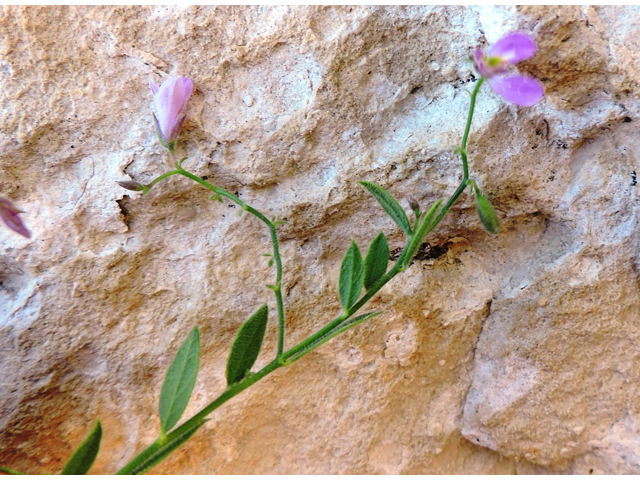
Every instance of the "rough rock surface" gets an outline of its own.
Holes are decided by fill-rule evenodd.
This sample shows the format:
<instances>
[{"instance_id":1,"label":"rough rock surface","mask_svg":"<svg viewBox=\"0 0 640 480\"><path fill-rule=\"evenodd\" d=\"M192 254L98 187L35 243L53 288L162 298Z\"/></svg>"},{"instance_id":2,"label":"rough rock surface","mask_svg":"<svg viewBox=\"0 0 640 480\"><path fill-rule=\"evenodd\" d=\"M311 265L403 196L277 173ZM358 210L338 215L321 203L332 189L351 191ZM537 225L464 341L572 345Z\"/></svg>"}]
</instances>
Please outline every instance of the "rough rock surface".
<instances>
[{"instance_id":1,"label":"rough rock surface","mask_svg":"<svg viewBox=\"0 0 640 480\"><path fill-rule=\"evenodd\" d=\"M190 442L152 472L167 473L640 473L640 244L638 175L640 171L640 9L636 7L570 7L264 7L3 7L0 19L0 193L28 212L23 217L35 234L30 241L0 228L0 464L33 473L57 472L99 416L106 430L94 473L114 472L158 435L157 400L164 373L181 342L196 323L202 332L201 368L189 414L224 390L224 364L237 327L265 300L276 311L268 285L275 274L261 254L269 250L267 230L250 216L239 217L231 205L208 201L207 191L185 179L173 177L144 197L120 189L114 182L129 178L145 183L168 169L168 158L155 138L147 80L173 74L190 76L195 86L177 153L190 157L185 166L288 224L280 229L289 346L339 313L336 277L350 238L364 248L382 229L395 249L403 244L400 233L356 180L377 181L403 201L412 196L426 206L454 191L462 171L452 147L460 142L474 76L464 57L515 29L531 32L540 48L520 69L543 81L547 94L538 106L523 109L505 103L485 85L480 96L469 147L470 169L498 210L504 227L497 237L484 232L466 193L428 242L442 247L437 257L418 262L382 290L372 303L385 314L339 337L287 369L278 371L221 408ZM276 342L276 324L270 324L260 366L271 360Z\"/></svg>"}]
</instances>

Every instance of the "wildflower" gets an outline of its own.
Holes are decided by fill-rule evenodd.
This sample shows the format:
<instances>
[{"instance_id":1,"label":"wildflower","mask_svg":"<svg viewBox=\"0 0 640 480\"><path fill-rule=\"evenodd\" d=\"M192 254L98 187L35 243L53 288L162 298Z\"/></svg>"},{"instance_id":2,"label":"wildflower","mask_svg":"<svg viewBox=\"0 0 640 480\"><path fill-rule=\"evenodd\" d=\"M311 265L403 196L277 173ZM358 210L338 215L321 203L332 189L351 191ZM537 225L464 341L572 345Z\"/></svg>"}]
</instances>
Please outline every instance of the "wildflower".
<instances>
[{"instance_id":1,"label":"wildflower","mask_svg":"<svg viewBox=\"0 0 640 480\"><path fill-rule=\"evenodd\" d=\"M26 227L18 215L25 212L18 209L10 202L7 199L0 197L0 218L6 226L10 229L27 238L31 238L31 232Z\"/></svg>"},{"instance_id":2,"label":"wildflower","mask_svg":"<svg viewBox=\"0 0 640 480\"><path fill-rule=\"evenodd\" d=\"M154 116L160 140L165 147L172 151L181 126L187 115L181 115L193 90L193 85L191 79L184 77L170 77L163 82L159 88L150 78L149 84L155 100L157 111L157 115Z\"/></svg>"},{"instance_id":3,"label":"wildflower","mask_svg":"<svg viewBox=\"0 0 640 480\"><path fill-rule=\"evenodd\" d=\"M520 75L506 76L509 72L509 67L529 58L535 53L536 46L533 40L526 34L516 32L501 38L486 54L480 49L476 49L473 59L478 73L488 81L493 90L508 101L521 106L532 106L542 98L544 91L543 87L537 79Z\"/></svg>"}]
</instances>

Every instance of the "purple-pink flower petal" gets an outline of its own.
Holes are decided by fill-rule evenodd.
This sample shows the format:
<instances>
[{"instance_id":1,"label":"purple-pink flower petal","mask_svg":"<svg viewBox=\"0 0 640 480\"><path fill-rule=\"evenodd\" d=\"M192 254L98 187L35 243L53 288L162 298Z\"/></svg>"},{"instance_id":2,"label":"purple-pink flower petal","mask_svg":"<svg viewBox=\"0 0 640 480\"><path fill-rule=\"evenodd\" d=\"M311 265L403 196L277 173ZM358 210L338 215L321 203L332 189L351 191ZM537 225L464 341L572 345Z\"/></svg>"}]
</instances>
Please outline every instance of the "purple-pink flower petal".
<instances>
[{"instance_id":1,"label":"purple-pink flower petal","mask_svg":"<svg viewBox=\"0 0 640 480\"><path fill-rule=\"evenodd\" d=\"M170 77L163 82L155 95L155 99L157 110L157 119L160 130L165 141L169 144L177 138L179 128L182 123L183 119L181 115L193 90L193 85L191 79L184 77Z\"/></svg>"},{"instance_id":2,"label":"purple-pink flower petal","mask_svg":"<svg viewBox=\"0 0 640 480\"><path fill-rule=\"evenodd\" d=\"M27 238L31 238L31 232L26 227L18 215L23 212L15 207L14 208L13 204L4 198L0 198L0 218L7 227L12 230Z\"/></svg>"},{"instance_id":3,"label":"purple-pink flower petal","mask_svg":"<svg viewBox=\"0 0 640 480\"><path fill-rule=\"evenodd\" d=\"M154 96L158 93L159 88L152 78L149 78L149 86L151 91Z\"/></svg>"},{"instance_id":4,"label":"purple-pink flower petal","mask_svg":"<svg viewBox=\"0 0 640 480\"><path fill-rule=\"evenodd\" d=\"M544 91L543 87L537 79L522 76L502 77L497 76L487 79L493 90L508 101L520 106L531 106L535 104L542 98Z\"/></svg>"},{"instance_id":5,"label":"purple-pink flower petal","mask_svg":"<svg viewBox=\"0 0 640 480\"><path fill-rule=\"evenodd\" d=\"M491 74L491 70L485 65L484 58L484 54L483 50L478 48L474 53L474 62L479 74L484 77L489 77Z\"/></svg>"},{"instance_id":6,"label":"purple-pink flower petal","mask_svg":"<svg viewBox=\"0 0 640 480\"><path fill-rule=\"evenodd\" d=\"M516 32L504 37L497 41L495 45L489 50L488 55L490 57L498 56L511 64L515 64L530 58L535 52L536 46L533 40L527 34Z\"/></svg>"}]
</instances>

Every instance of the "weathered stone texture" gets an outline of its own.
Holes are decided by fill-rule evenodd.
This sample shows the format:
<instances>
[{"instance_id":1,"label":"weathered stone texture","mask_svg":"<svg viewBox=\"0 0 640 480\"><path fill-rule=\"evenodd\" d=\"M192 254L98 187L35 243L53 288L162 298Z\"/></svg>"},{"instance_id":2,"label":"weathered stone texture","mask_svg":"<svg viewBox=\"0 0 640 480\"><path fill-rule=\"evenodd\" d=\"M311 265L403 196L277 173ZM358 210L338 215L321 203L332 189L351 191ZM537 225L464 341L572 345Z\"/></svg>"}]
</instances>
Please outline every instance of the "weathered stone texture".
<instances>
[{"instance_id":1,"label":"weathered stone texture","mask_svg":"<svg viewBox=\"0 0 640 480\"><path fill-rule=\"evenodd\" d=\"M94 472L113 472L158 435L157 402L162 379L179 345L196 323L202 332L201 369L188 413L194 413L224 389L224 366L237 327L265 300L274 313L276 304L265 287L275 275L267 265L268 231L253 218L215 201L198 185L174 176L144 197L120 189L114 181L130 178L144 183L169 169L169 159L155 138L147 80L177 74L192 77L195 87L178 148L187 168L234 193L271 216L288 221L280 228L289 347L340 312L336 282L341 260L352 237L363 249L382 229L394 249L403 245L401 234L356 180L381 183L403 202L414 196L424 207L454 192L462 171L452 147L461 141L474 75L466 56L516 28L531 33L540 48L520 69L542 80L547 94L538 106L523 109L505 103L485 85L479 98L469 149L471 171L494 204L504 224L500 235L490 236L480 227L471 197L464 195L428 242L442 246L439 257L417 262L375 296L371 307L386 313L342 335L287 369L278 371L221 408L189 444L152 471L170 473L640 473L640 197L636 177L640 172L640 9L636 7L528 7L4 7L0 16L0 193L28 212L22 216L35 235L30 241L1 228L0 234L0 464L34 473L57 472L99 416L106 432ZM258 365L269 362L278 340L272 322Z\"/></svg>"}]
</instances>

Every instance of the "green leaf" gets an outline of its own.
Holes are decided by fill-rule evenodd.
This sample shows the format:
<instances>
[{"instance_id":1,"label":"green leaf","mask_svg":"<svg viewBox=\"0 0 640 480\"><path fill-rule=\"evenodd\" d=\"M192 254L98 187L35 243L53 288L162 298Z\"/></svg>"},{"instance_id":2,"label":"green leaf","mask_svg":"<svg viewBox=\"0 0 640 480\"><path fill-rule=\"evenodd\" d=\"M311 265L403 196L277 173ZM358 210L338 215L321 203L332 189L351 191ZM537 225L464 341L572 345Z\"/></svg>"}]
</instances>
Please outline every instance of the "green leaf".
<instances>
[{"instance_id":1,"label":"green leaf","mask_svg":"<svg viewBox=\"0 0 640 480\"><path fill-rule=\"evenodd\" d=\"M476 189L476 208L481 222L487 231L493 234L497 234L500 229L500 221L488 199L481 193L479 189Z\"/></svg>"},{"instance_id":2,"label":"green leaf","mask_svg":"<svg viewBox=\"0 0 640 480\"><path fill-rule=\"evenodd\" d=\"M434 219L443 200L442 199L437 201L427 213L421 223L408 247L404 261L405 268L410 265L413 258L415 256L427 234L435 227Z\"/></svg>"},{"instance_id":3,"label":"green leaf","mask_svg":"<svg viewBox=\"0 0 640 480\"><path fill-rule=\"evenodd\" d=\"M358 182L365 187L376 199L387 213L404 232L408 235L412 234L410 223L404 211L397 201L385 190L381 187L372 183L364 181Z\"/></svg>"},{"instance_id":4,"label":"green leaf","mask_svg":"<svg viewBox=\"0 0 640 480\"><path fill-rule=\"evenodd\" d=\"M167 372L161 391L159 406L159 410L162 432L166 433L173 428L180 418L186 408L194 388L199 367L200 339L198 328L195 327L181 346Z\"/></svg>"},{"instance_id":5,"label":"green leaf","mask_svg":"<svg viewBox=\"0 0 640 480\"><path fill-rule=\"evenodd\" d=\"M341 303L346 311L357 301L363 286L364 272L361 254L356 244L353 240L342 261L339 280L339 292Z\"/></svg>"},{"instance_id":6,"label":"green leaf","mask_svg":"<svg viewBox=\"0 0 640 480\"><path fill-rule=\"evenodd\" d=\"M189 439L201 427L209 420L203 419L191 425L186 426L188 422L168 434L165 441L157 441L139 455L125 467L116 473L119 475L135 475L144 473L160 462Z\"/></svg>"},{"instance_id":7,"label":"green leaf","mask_svg":"<svg viewBox=\"0 0 640 480\"><path fill-rule=\"evenodd\" d=\"M372 242L365 257L364 264L364 286L367 291L374 285L376 281L386 273L389 257L389 249L387 239L382 231Z\"/></svg>"},{"instance_id":8,"label":"green leaf","mask_svg":"<svg viewBox=\"0 0 640 480\"><path fill-rule=\"evenodd\" d=\"M231 385L240 381L245 378L257 359L262 345L268 319L268 306L265 304L242 325L231 348L230 354L228 360L226 374L228 384Z\"/></svg>"},{"instance_id":9,"label":"green leaf","mask_svg":"<svg viewBox=\"0 0 640 480\"><path fill-rule=\"evenodd\" d=\"M79 446L68 461L62 471L61 475L85 475L89 470L93 464L99 452L102 434L102 428L99 419L93 429L86 439Z\"/></svg>"},{"instance_id":10,"label":"green leaf","mask_svg":"<svg viewBox=\"0 0 640 480\"><path fill-rule=\"evenodd\" d=\"M0 472L10 475L27 475L27 474L5 467L0 467Z\"/></svg>"},{"instance_id":11,"label":"green leaf","mask_svg":"<svg viewBox=\"0 0 640 480\"><path fill-rule=\"evenodd\" d=\"M348 329L373 317L379 315L384 312L379 311L377 312L373 312L361 315L345 321L335 327L317 340L298 352L294 355L286 360L285 364L289 365L307 353L325 343L334 337Z\"/></svg>"}]
</instances>

